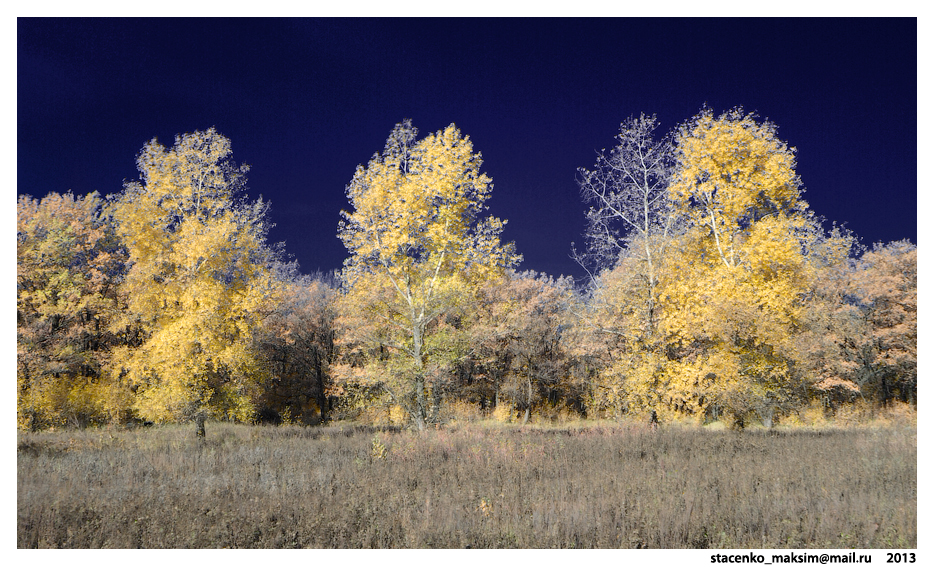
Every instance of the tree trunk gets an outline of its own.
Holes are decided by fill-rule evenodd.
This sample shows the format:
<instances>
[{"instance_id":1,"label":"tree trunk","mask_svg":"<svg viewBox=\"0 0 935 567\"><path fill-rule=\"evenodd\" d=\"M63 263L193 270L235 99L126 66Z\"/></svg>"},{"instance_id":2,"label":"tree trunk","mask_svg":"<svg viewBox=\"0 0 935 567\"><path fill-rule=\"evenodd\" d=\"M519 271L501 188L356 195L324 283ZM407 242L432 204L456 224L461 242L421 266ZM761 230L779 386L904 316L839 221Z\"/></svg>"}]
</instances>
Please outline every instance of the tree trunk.
<instances>
[{"instance_id":1,"label":"tree trunk","mask_svg":"<svg viewBox=\"0 0 935 567\"><path fill-rule=\"evenodd\" d=\"M442 402L442 393L437 381L433 386L431 401L431 411L428 417L429 423L437 424L439 421L439 414Z\"/></svg>"},{"instance_id":2,"label":"tree trunk","mask_svg":"<svg viewBox=\"0 0 935 567\"><path fill-rule=\"evenodd\" d=\"M314 356L318 390L317 401L319 407L321 424L326 422L326 410L327 400L325 394L325 389L321 358L321 354L316 346L315 349Z\"/></svg>"},{"instance_id":3,"label":"tree trunk","mask_svg":"<svg viewBox=\"0 0 935 567\"><path fill-rule=\"evenodd\" d=\"M422 348L423 344L422 333L422 329L419 323L415 323L412 328L413 340L413 348L412 352L416 366L415 388L416 402L416 412L415 419L417 428L421 433L425 428L426 405L425 394L425 385L424 364L422 358ZM412 321L419 321L422 317L417 317L414 306L411 313Z\"/></svg>"},{"instance_id":4,"label":"tree trunk","mask_svg":"<svg viewBox=\"0 0 935 567\"><path fill-rule=\"evenodd\" d=\"M522 425L526 425L529 420L531 411L532 396L532 392L531 379L527 375L527 404Z\"/></svg>"},{"instance_id":5,"label":"tree trunk","mask_svg":"<svg viewBox=\"0 0 935 567\"><path fill-rule=\"evenodd\" d=\"M206 416L204 411L200 410L195 416L196 432L196 436L201 439L204 439L206 434L205 431L205 424Z\"/></svg>"},{"instance_id":6,"label":"tree trunk","mask_svg":"<svg viewBox=\"0 0 935 567\"><path fill-rule=\"evenodd\" d=\"M425 400L425 381L424 377L420 372L416 379L415 385L416 387L416 412L415 419L417 428L420 432L425 430L425 417L426 413Z\"/></svg>"},{"instance_id":7,"label":"tree trunk","mask_svg":"<svg viewBox=\"0 0 935 567\"><path fill-rule=\"evenodd\" d=\"M765 409L761 416L761 420L763 424L768 430L773 428L773 420L775 412L775 409L771 403Z\"/></svg>"},{"instance_id":8,"label":"tree trunk","mask_svg":"<svg viewBox=\"0 0 935 567\"><path fill-rule=\"evenodd\" d=\"M654 329L654 312L655 308L654 301L654 295L656 283L655 279L652 252L650 248L649 231L649 221L648 200L644 200L645 217L644 238L644 244L647 262L649 280L648 285L648 335L652 337Z\"/></svg>"}]
</instances>

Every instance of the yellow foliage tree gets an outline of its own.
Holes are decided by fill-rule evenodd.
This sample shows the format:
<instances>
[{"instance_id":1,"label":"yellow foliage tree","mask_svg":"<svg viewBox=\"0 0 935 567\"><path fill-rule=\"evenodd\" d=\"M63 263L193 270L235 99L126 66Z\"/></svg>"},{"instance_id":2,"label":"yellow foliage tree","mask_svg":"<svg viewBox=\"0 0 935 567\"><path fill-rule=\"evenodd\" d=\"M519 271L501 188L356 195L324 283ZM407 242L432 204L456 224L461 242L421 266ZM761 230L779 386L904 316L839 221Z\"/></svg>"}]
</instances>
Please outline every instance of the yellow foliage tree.
<instances>
[{"instance_id":1,"label":"yellow foliage tree","mask_svg":"<svg viewBox=\"0 0 935 567\"><path fill-rule=\"evenodd\" d=\"M129 298L129 311L145 329L146 339L137 348L125 347L115 350L115 372L125 375L136 390L136 410L147 419L162 421L195 418L201 436L206 415L244 420L253 417L253 401L261 370L252 336L261 308L275 290L270 274L270 251L265 243L267 206L260 200L254 203L235 200L242 187L247 166L235 166L230 159L230 141L212 129L176 137L174 146L168 150L154 139L144 146L137 160L142 182L128 183L114 210L119 232L129 250L131 266L123 287Z\"/></svg>"},{"instance_id":2,"label":"yellow foliage tree","mask_svg":"<svg viewBox=\"0 0 935 567\"><path fill-rule=\"evenodd\" d=\"M126 266L126 252L117 238L104 201L95 193L83 197L66 194L51 193L41 200L20 195L17 204L17 414L19 427L31 429L67 423L79 425L95 422L118 421L127 417L130 393L119 381L110 380L105 372L111 347L126 339L125 334L109 332L108 328L126 302L117 288Z\"/></svg>"},{"instance_id":3,"label":"yellow foliage tree","mask_svg":"<svg viewBox=\"0 0 935 567\"><path fill-rule=\"evenodd\" d=\"M359 166L346 191L353 210L344 214L337 234L350 252L343 273L345 287L339 310L342 342L348 347L349 362L336 368L339 380L376 385L407 411L419 430L425 427L430 394L438 398L444 368L459 356L459 310L468 302L483 281L498 277L519 261L512 244L501 245L499 237L505 222L492 217L478 219L492 190L491 179L480 172L481 156L473 152L472 142L453 125L417 141L417 131L408 120L395 126L381 155L374 155L366 167Z\"/></svg>"},{"instance_id":4,"label":"yellow foliage tree","mask_svg":"<svg viewBox=\"0 0 935 567\"><path fill-rule=\"evenodd\" d=\"M619 256L617 265L613 269L605 270L595 279L588 299L578 312L576 354L591 361L594 371L590 379L591 391L588 400L588 413L596 415L611 413L616 419L626 413L636 414L649 412L656 407L665 357L665 336L656 328L662 310L657 308L655 316L650 314L653 305L658 305L659 279L668 272L667 254L658 253L655 257L654 277L657 285L651 287L648 283L645 258L640 248L624 249ZM677 237L670 236L670 246L678 243ZM659 246L660 253L666 250Z\"/></svg>"},{"instance_id":5,"label":"yellow foliage tree","mask_svg":"<svg viewBox=\"0 0 935 567\"><path fill-rule=\"evenodd\" d=\"M577 355L594 362L587 407L592 414L612 413L618 417L624 413L643 412L653 399L644 400L630 385L655 381L664 359L664 344L657 330L659 315L659 279L666 269L666 256L682 230L682 220L673 206L668 189L674 166L674 135L667 133L655 139L658 123L656 117L642 114L621 124L618 145L607 155L600 153L594 170L579 169L581 195L590 206L586 234L589 249L578 261L591 259L601 271L592 280L589 299L579 313Z\"/></svg>"},{"instance_id":6,"label":"yellow foliage tree","mask_svg":"<svg viewBox=\"0 0 935 567\"><path fill-rule=\"evenodd\" d=\"M661 371L635 389L645 396L654 392L663 408L697 416L727 413L742 425L745 417L756 414L769 425L775 412L793 399L800 374L795 371L798 358L795 337L816 272L808 254L808 244L821 229L800 197L800 181L795 172L794 150L776 137L776 127L736 108L717 117L706 109L682 127L678 136L677 169L669 189L671 200L688 221L688 228L659 283L663 307L661 326L666 334L667 356Z\"/></svg>"}]
</instances>

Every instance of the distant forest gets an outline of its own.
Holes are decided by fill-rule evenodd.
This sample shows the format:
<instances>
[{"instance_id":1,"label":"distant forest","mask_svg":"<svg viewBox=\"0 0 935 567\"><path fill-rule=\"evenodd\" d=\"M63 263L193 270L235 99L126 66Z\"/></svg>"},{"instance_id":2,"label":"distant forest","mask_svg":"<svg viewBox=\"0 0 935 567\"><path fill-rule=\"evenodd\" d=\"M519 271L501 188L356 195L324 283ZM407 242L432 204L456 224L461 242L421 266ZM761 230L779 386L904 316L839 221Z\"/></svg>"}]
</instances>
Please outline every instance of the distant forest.
<instances>
[{"instance_id":1,"label":"distant forest","mask_svg":"<svg viewBox=\"0 0 935 567\"><path fill-rule=\"evenodd\" d=\"M349 252L341 271L303 276L281 248L268 242L268 203L245 197L245 167L232 159L230 141L213 129L178 136L170 149L153 140L136 156L140 177L111 197L51 193L40 199L20 194L17 205L17 421L19 429L193 421L203 436L205 419L312 424L341 419L385 421L420 429L462 418L520 422L561 419L631 419L772 426L811 408L831 417L843 407L916 403L917 297L916 247L907 240L862 247L855 235L816 216L804 201L793 149L776 136L776 126L738 108L717 116L706 108L670 132L659 132L655 116L633 117L621 124L616 146L579 171L580 196L587 207L587 231L575 257L591 276L584 282L518 270L522 252L500 238L505 221L484 215L493 186L470 139L453 125L422 137L408 120L396 125L382 150L352 173L337 234Z\"/></svg>"}]
</instances>

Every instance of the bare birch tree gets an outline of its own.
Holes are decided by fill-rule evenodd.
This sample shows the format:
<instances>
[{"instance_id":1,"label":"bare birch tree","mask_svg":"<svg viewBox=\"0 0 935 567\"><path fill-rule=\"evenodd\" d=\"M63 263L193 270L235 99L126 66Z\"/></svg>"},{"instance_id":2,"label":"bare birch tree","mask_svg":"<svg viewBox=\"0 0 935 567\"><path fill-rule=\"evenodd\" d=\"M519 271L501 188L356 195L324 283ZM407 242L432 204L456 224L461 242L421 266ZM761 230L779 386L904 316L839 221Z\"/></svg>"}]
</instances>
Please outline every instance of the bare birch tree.
<instances>
[{"instance_id":1,"label":"bare birch tree","mask_svg":"<svg viewBox=\"0 0 935 567\"><path fill-rule=\"evenodd\" d=\"M642 276L646 284L646 312L648 328L652 329L655 318L655 292L659 276L659 264L669 235L674 231L676 218L667 191L670 177L674 166L674 146L672 133L668 133L654 140L658 124L656 116L641 115L637 118L631 117L620 125L620 132L617 136L618 144L607 154L604 149L599 153L594 170L579 168L579 185L582 198L590 207L587 213L586 250L582 253L574 252L576 260L594 276L618 265L623 257L637 259L642 265Z\"/></svg>"}]
</instances>

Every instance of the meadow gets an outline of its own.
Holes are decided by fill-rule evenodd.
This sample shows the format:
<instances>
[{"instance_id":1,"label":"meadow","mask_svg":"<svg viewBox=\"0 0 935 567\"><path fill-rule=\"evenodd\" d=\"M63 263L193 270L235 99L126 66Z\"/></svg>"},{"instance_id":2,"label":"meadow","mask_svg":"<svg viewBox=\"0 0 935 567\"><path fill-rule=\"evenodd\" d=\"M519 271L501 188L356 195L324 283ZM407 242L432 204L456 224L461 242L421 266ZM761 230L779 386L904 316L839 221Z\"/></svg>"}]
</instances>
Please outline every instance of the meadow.
<instances>
[{"instance_id":1,"label":"meadow","mask_svg":"<svg viewBox=\"0 0 935 567\"><path fill-rule=\"evenodd\" d=\"M364 426L255 426L209 422L207 439L196 439L191 426L162 426L134 429L105 428L17 434L17 545L21 548L867 548L917 548L917 434L915 426L801 428L735 431L673 426L651 431L641 424L541 427L470 424L422 432Z\"/></svg>"}]
</instances>

